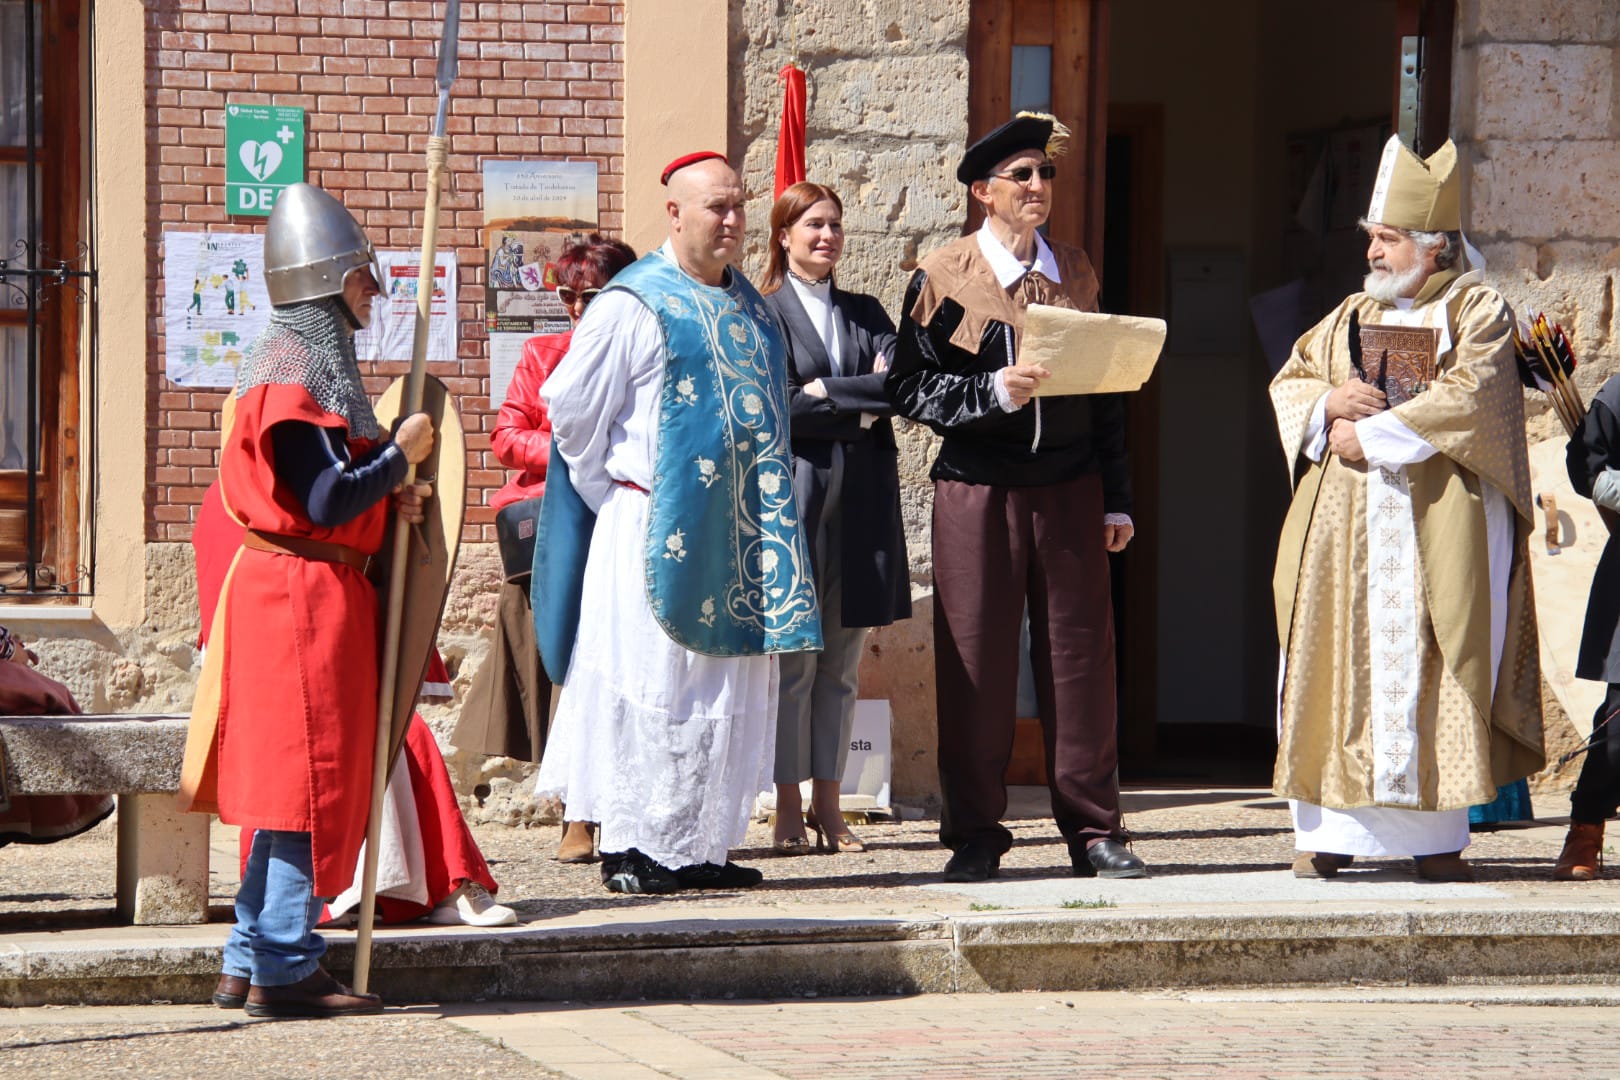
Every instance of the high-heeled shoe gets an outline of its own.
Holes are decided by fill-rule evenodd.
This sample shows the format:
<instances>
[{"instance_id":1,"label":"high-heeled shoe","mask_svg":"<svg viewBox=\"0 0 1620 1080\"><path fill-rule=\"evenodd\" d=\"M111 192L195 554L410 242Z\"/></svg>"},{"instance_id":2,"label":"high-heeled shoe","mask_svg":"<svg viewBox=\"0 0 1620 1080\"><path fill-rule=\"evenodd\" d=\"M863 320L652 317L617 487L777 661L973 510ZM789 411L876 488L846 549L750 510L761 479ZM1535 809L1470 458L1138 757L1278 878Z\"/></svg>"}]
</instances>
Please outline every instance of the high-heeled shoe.
<instances>
[{"instance_id":1,"label":"high-heeled shoe","mask_svg":"<svg viewBox=\"0 0 1620 1080\"><path fill-rule=\"evenodd\" d=\"M833 833L825 829L813 812L806 812L806 825L816 833L816 851L834 854L841 852L859 853L866 851L866 846L860 838L846 827L842 833ZM842 824L841 814L838 821Z\"/></svg>"},{"instance_id":2,"label":"high-heeled shoe","mask_svg":"<svg viewBox=\"0 0 1620 1080\"><path fill-rule=\"evenodd\" d=\"M781 856L801 856L811 854L812 848L807 836L801 833L799 835L773 838L772 847L774 854ZM774 816L772 820L773 826L775 822Z\"/></svg>"}]
</instances>

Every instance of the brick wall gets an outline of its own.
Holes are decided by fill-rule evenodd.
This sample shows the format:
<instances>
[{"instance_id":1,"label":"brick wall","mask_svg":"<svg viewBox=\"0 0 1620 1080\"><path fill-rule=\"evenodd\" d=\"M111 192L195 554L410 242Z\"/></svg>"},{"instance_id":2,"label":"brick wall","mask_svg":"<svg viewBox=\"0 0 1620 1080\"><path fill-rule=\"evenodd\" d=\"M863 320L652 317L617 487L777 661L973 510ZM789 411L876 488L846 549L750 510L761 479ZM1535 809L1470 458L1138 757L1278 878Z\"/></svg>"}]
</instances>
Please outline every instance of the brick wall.
<instances>
[{"instance_id":1,"label":"brick wall","mask_svg":"<svg viewBox=\"0 0 1620 1080\"><path fill-rule=\"evenodd\" d=\"M379 248L417 249L425 191L424 149L436 102L434 72L444 4L372 0L180 0L147 7L149 332L146 353L152 428L147 449L147 537L156 542L189 540L196 506L217 471L221 393L178 388L164 376L162 237L164 230L262 231L263 219L226 217L223 108L227 102L303 106L307 125L306 178L342 199ZM598 167L600 225L617 234L623 211L623 8L619 0L554 0L548 3L463 3L459 74L448 124L453 185L442 201L438 245L458 255L459 361L429 366L455 392L468 438L468 540L494 540L487 496L506 476L489 450L488 362L483 318L482 163L486 158L596 160ZM375 395L408 364L368 365L367 382ZM115 358L121 343L107 342L106 353Z\"/></svg>"}]
</instances>

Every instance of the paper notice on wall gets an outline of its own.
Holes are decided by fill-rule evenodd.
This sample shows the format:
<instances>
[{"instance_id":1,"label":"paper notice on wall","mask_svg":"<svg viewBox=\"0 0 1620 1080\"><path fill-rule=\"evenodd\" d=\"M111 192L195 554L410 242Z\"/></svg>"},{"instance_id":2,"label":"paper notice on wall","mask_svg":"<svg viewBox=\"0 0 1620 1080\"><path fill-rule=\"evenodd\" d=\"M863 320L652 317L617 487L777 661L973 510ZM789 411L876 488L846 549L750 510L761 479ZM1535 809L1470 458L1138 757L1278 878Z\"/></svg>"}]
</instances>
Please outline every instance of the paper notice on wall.
<instances>
[{"instance_id":1,"label":"paper notice on wall","mask_svg":"<svg viewBox=\"0 0 1620 1080\"><path fill-rule=\"evenodd\" d=\"M164 233L164 279L165 375L177 386L203 388L228 388L235 384L237 369L248 347L267 327L271 308L263 283L263 236L258 234L222 234L168 231Z\"/></svg>"},{"instance_id":2,"label":"paper notice on wall","mask_svg":"<svg viewBox=\"0 0 1620 1080\"><path fill-rule=\"evenodd\" d=\"M374 302L370 326L354 335L357 358L363 361L411 361L417 315L420 251L387 251L377 252L384 280L380 283L381 293ZM449 363L457 359L457 262L454 252L438 251L435 260L434 283L430 313L427 361L431 363Z\"/></svg>"},{"instance_id":3,"label":"paper notice on wall","mask_svg":"<svg viewBox=\"0 0 1620 1080\"><path fill-rule=\"evenodd\" d=\"M490 409L497 409L504 403L515 369L521 358L522 348L532 335L527 333L493 332L488 334L489 350Z\"/></svg>"}]
</instances>

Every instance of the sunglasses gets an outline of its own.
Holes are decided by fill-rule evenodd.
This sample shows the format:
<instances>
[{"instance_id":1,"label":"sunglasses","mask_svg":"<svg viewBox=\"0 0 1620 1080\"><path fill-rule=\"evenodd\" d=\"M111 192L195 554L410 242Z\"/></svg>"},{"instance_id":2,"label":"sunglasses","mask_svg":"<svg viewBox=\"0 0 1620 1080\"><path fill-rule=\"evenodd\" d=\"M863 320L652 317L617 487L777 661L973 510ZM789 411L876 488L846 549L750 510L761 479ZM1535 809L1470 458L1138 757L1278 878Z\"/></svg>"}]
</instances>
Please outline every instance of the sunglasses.
<instances>
[{"instance_id":1,"label":"sunglasses","mask_svg":"<svg viewBox=\"0 0 1620 1080\"><path fill-rule=\"evenodd\" d=\"M559 286L555 291L558 298L567 306L572 306L577 302L587 303L601 292L601 288L591 288L577 291L569 287Z\"/></svg>"},{"instance_id":2,"label":"sunglasses","mask_svg":"<svg viewBox=\"0 0 1620 1080\"><path fill-rule=\"evenodd\" d=\"M1037 167L1021 166L1002 173L991 174L989 179L999 178L1009 180L1022 185L1028 184L1034 176L1038 174L1042 180L1049 181L1055 177L1057 170L1055 164L1047 163Z\"/></svg>"}]
</instances>

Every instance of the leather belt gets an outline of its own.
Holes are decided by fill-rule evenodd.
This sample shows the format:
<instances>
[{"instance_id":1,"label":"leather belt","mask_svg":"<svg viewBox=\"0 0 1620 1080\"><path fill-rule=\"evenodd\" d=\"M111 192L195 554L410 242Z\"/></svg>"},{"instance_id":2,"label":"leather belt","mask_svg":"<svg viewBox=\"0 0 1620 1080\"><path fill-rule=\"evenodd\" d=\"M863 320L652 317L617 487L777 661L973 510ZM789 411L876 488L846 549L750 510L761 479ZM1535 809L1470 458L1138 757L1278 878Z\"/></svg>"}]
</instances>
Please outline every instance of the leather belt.
<instances>
[{"instance_id":1,"label":"leather belt","mask_svg":"<svg viewBox=\"0 0 1620 1080\"><path fill-rule=\"evenodd\" d=\"M277 554L289 555L309 560L342 564L364 574L369 557L356 548L340 544L311 538L280 534L271 534L249 529L244 536L243 546L250 549Z\"/></svg>"}]
</instances>

